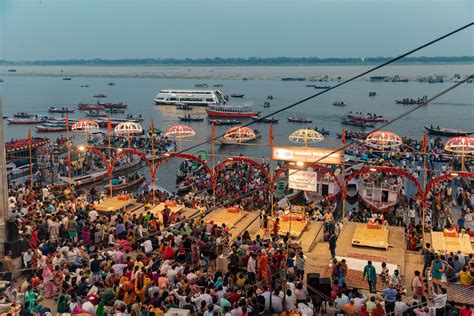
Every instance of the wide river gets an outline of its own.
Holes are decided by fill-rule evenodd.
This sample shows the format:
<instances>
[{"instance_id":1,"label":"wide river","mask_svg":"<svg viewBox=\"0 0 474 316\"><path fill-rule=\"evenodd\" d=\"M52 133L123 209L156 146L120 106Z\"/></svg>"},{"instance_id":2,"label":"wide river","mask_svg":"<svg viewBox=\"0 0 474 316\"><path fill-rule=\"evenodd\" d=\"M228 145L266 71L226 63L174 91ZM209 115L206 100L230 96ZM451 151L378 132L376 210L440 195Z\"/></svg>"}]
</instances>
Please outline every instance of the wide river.
<instances>
[{"instance_id":1,"label":"wide river","mask_svg":"<svg viewBox=\"0 0 474 316\"><path fill-rule=\"evenodd\" d=\"M0 83L0 94L3 98L3 116L11 116L13 113L23 111L47 116L49 106L64 106L75 107L80 102L97 102L92 96L97 93L105 93L108 97L99 101L120 102L128 104L128 113L145 117L144 125L148 125L152 117L156 127L164 130L175 124L179 124L178 117L186 114L206 116L205 109L196 107L191 111L181 111L169 106L155 106L152 100L160 89L194 89L195 83L207 83L211 89L214 84L223 84L219 89L225 94L240 93L246 94L244 98L230 101L253 103L255 109L267 114L321 91L306 87L306 84L333 85L337 82L310 82L282 81L274 76L264 80L265 75L244 81L238 67L228 67L226 76L222 75L222 67L216 68L216 79L212 79L213 67L205 67L206 78L195 75L197 79L181 78L169 79L165 78L117 77L110 77L110 73L104 73L104 77L100 77L100 73L94 73L89 76L74 77L69 81L65 81L48 73L44 77L39 73L9 76L3 72L4 83ZM290 145L288 137L294 130L305 127L323 127L332 133L318 146L333 147L341 144L335 135L342 131L341 117L348 111L356 112L360 111L376 113L391 119L410 109L410 106L395 104L394 100L406 97L416 98L426 95L430 97L450 86L453 82L431 84L412 81L406 83L378 82L358 80L336 89L275 116L280 120L278 124L274 124L274 143L278 145ZM474 83L463 85L425 107L390 125L387 129L400 135L422 139L424 125L430 125L467 130L474 130ZM220 146L216 144L216 161L224 159L228 156L241 154L257 158L270 157L270 148L266 146L254 146L268 144L268 124L256 124L252 127L259 130L262 136L257 143L247 146ZM421 73L426 74L444 73L448 75L448 79L455 73L462 73L474 66L451 65L437 66L435 71L428 65L410 67L406 66L390 66L390 74L399 73L403 76L412 78ZM182 147L184 149L210 138L211 126L206 120L202 122L187 123L196 131L196 136L183 142ZM248 67L255 75L259 69L269 74L279 73L297 76L300 68L302 76L309 77L307 67ZM4 124L5 139L26 138L28 127ZM331 78L337 78L339 68L343 78L347 78L348 71L342 66L325 66ZM287 117L300 116L313 120L312 124L287 123ZM273 95L270 108L262 107L268 95ZM343 108L332 106L333 101L342 101L349 105ZM85 117L83 113L78 110L70 117L76 119ZM216 133L221 134L229 127L217 125ZM210 144L192 150L192 152L202 149L210 151ZM377 92L375 97L368 97L369 91ZM236 72L235 79L221 79L232 77L232 72ZM50 138L56 138L57 134L47 134ZM108 82L114 82L116 86L107 86ZM185 73L187 68L182 66L181 72ZM90 88L81 88L86 83ZM175 167L175 163L170 163L170 167ZM360 66L358 70L368 69ZM31 132L36 133L33 125ZM356 72L351 68L350 73Z\"/></svg>"}]
</instances>

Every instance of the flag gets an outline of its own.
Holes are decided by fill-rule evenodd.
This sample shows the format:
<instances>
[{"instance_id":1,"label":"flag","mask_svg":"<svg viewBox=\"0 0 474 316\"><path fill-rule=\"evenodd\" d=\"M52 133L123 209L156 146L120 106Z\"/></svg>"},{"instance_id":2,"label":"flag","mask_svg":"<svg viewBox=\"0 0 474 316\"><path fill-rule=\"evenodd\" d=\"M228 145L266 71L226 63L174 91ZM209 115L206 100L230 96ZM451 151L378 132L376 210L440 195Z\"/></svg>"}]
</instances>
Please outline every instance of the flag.
<instances>
[{"instance_id":1,"label":"flag","mask_svg":"<svg viewBox=\"0 0 474 316\"><path fill-rule=\"evenodd\" d=\"M422 144L422 149L425 150L427 146L427 132L425 128Z\"/></svg>"},{"instance_id":2,"label":"flag","mask_svg":"<svg viewBox=\"0 0 474 316\"><path fill-rule=\"evenodd\" d=\"M32 138L30 128L28 128L28 146L31 147L32 143Z\"/></svg>"},{"instance_id":3,"label":"flag","mask_svg":"<svg viewBox=\"0 0 474 316\"><path fill-rule=\"evenodd\" d=\"M273 145L273 140L274 136L272 124L270 124L269 133L269 144L272 145Z\"/></svg>"},{"instance_id":4,"label":"flag","mask_svg":"<svg viewBox=\"0 0 474 316\"><path fill-rule=\"evenodd\" d=\"M108 115L107 130L109 133L112 131L112 126L110 118L110 115Z\"/></svg>"},{"instance_id":5,"label":"flag","mask_svg":"<svg viewBox=\"0 0 474 316\"><path fill-rule=\"evenodd\" d=\"M65 123L66 127L67 132L69 129L69 124L68 113L66 113Z\"/></svg>"},{"instance_id":6,"label":"flag","mask_svg":"<svg viewBox=\"0 0 474 316\"><path fill-rule=\"evenodd\" d=\"M155 129L154 125L154 121L155 120L151 119L150 127L151 133L151 135L154 135Z\"/></svg>"},{"instance_id":7,"label":"flag","mask_svg":"<svg viewBox=\"0 0 474 316\"><path fill-rule=\"evenodd\" d=\"M345 144L346 138L346 133L344 129L343 128L341 138L342 144Z\"/></svg>"}]
</instances>

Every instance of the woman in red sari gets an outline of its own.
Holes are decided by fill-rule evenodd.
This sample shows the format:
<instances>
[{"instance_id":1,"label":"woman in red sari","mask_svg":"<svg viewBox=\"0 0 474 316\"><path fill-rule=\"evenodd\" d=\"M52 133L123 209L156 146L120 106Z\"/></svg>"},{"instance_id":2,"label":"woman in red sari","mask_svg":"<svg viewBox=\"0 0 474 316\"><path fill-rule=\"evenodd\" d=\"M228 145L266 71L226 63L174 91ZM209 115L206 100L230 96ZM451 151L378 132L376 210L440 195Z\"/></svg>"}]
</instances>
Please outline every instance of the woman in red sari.
<instances>
[{"instance_id":1,"label":"woman in red sari","mask_svg":"<svg viewBox=\"0 0 474 316\"><path fill-rule=\"evenodd\" d=\"M264 248L263 250L262 248L261 253L258 259L258 263L260 278L264 283L264 284L268 284L268 257Z\"/></svg>"}]
</instances>

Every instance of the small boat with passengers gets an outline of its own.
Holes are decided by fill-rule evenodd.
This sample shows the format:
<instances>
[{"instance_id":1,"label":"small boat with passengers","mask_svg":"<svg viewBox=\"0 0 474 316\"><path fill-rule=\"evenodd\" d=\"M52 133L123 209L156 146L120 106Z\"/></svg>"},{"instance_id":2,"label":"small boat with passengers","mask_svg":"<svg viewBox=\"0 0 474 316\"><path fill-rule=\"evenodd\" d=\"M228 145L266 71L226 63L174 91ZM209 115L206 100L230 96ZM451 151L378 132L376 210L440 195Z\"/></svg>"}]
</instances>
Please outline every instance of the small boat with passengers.
<instances>
[{"instance_id":1,"label":"small boat with passengers","mask_svg":"<svg viewBox=\"0 0 474 316\"><path fill-rule=\"evenodd\" d=\"M195 117L188 115L187 115L183 117L178 117L180 121L187 122L199 122L204 121L204 118L200 117Z\"/></svg>"},{"instance_id":2,"label":"small boat with passengers","mask_svg":"<svg viewBox=\"0 0 474 316\"><path fill-rule=\"evenodd\" d=\"M238 121L234 119L229 119L225 120L219 119L211 119L208 121L210 124L214 123L214 125L222 125L220 126L229 125L234 125L241 124L241 121Z\"/></svg>"},{"instance_id":3,"label":"small boat with passengers","mask_svg":"<svg viewBox=\"0 0 474 316\"><path fill-rule=\"evenodd\" d=\"M51 106L48 110L48 112L53 113L62 113L60 114L67 113L74 113L75 111L75 109L70 108L66 107L56 108L58 107L53 107Z\"/></svg>"},{"instance_id":4,"label":"small boat with passengers","mask_svg":"<svg viewBox=\"0 0 474 316\"><path fill-rule=\"evenodd\" d=\"M98 103L97 104L93 104L79 103L78 108L79 106L79 110L85 111L96 110L104 110L105 108L104 106Z\"/></svg>"},{"instance_id":5,"label":"small boat with passengers","mask_svg":"<svg viewBox=\"0 0 474 316\"><path fill-rule=\"evenodd\" d=\"M251 119L256 122L263 123L278 123L279 119L277 119L273 117L269 118L270 117L253 116L252 115Z\"/></svg>"},{"instance_id":6,"label":"small boat with passengers","mask_svg":"<svg viewBox=\"0 0 474 316\"><path fill-rule=\"evenodd\" d=\"M97 98L106 98L107 96L107 95L100 93L96 94L92 97Z\"/></svg>"},{"instance_id":7,"label":"small boat with passengers","mask_svg":"<svg viewBox=\"0 0 474 316\"><path fill-rule=\"evenodd\" d=\"M426 103L426 102L428 98L426 95L421 98L416 99L410 98L404 98L400 100L395 100L396 105L397 104L410 105L420 105Z\"/></svg>"},{"instance_id":8,"label":"small boat with passengers","mask_svg":"<svg viewBox=\"0 0 474 316\"><path fill-rule=\"evenodd\" d=\"M447 128L441 128L438 126L435 127L432 125L428 126L424 126L424 127L428 132L430 135L443 136L447 136L451 137L458 136L465 136L474 134L474 132L465 131Z\"/></svg>"},{"instance_id":9,"label":"small boat with passengers","mask_svg":"<svg viewBox=\"0 0 474 316\"><path fill-rule=\"evenodd\" d=\"M120 178L112 180L112 192L126 190L135 187L140 184L144 182L145 178L144 177L137 174L129 177L125 177L121 179ZM108 192L110 189L110 184L104 187Z\"/></svg>"},{"instance_id":10,"label":"small boat with passengers","mask_svg":"<svg viewBox=\"0 0 474 316\"><path fill-rule=\"evenodd\" d=\"M289 117L287 118L288 122L297 123L311 123L314 121L305 118L303 117Z\"/></svg>"}]
</instances>

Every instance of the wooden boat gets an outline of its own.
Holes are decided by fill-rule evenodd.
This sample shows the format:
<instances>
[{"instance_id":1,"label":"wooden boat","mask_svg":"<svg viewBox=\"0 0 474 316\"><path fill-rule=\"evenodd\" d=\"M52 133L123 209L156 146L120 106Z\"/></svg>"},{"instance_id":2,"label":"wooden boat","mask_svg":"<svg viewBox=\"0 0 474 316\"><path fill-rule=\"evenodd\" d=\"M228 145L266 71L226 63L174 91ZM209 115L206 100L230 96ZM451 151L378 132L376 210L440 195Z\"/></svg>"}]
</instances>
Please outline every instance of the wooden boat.
<instances>
[{"instance_id":1,"label":"wooden boat","mask_svg":"<svg viewBox=\"0 0 474 316\"><path fill-rule=\"evenodd\" d=\"M315 89L329 89L332 87L328 86L314 86Z\"/></svg>"},{"instance_id":2,"label":"wooden boat","mask_svg":"<svg viewBox=\"0 0 474 316\"><path fill-rule=\"evenodd\" d=\"M105 109L105 112L111 114L123 114L125 113L125 109L113 108L109 108Z\"/></svg>"},{"instance_id":3,"label":"wooden boat","mask_svg":"<svg viewBox=\"0 0 474 316\"><path fill-rule=\"evenodd\" d=\"M69 81L73 78L69 77L66 77L61 80L64 80Z\"/></svg>"},{"instance_id":4,"label":"wooden boat","mask_svg":"<svg viewBox=\"0 0 474 316\"><path fill-rule=\"evenodd\" d=\"M98 102L98 104L103 106L104 108L109 109L111 108L124 109L128 107L128 105L121 102L119 103L110 103Z\"/></svg>"},{"instance_id":5,"label":"wooden boat","mask_svg":"<svg viewBox=\"0 0 474 316\"><path fill-rule=\"evenodd\" d=\"M113 82L111 82L106 85L110 86L115 86L115 83Z\"/></svg>"},{"instance_id":6,"label":"wooden boat","mask_svg":"<svg viewBox=\"0 0 474 316\"><path fill-rule=\"evenodd\" d=\"M216 84L212 87L223 87L223 84Z\"/></svg>"},{"instance_id":7,"label":"wooden boat","mask_svg":"<svg viewBox=\"0 0 474 316\"><path fill-rule=\"evenodd\" d=\"M222 119L216 119L212 120L213 119L209 120L209 123L214 123L216 125L234 125L241 124L241 121L238 121L234 119L220 120Z\"/></svg>"},{"instance_id":8,"label":"wooden boat","mask_svg":"<svg viewBox=\"0 0 474 316\"><path fill-rule=\"evenodd\" d=\"M98 104L91 104L79 103L78 108L79 106L79 109L84 111L97 110L103 110L106 108L102 105Z\"/></svg>"},{"instance_id":9,"label":"wooden boat","mask_svg":"<svg viewBox=\"0 0 474 316\"><path fill-rule=\"evenodd\" d=\"M384 212L388 211L398 203L400 190L403 185L403 180L398 180L401 178L395 177L391 177L386 181L378 181L374 182L368 175L366 178L361 180L359 184L359 195L361 200L366 206L375 210L379 212Z\"/></svg>"},{"instance_id":10,"label":"wooden boat","mask_svg":"<svg viewBox=\"0 0 474 316\"><path fill-rule=\"evenodd\" d=\"M101 170L93 173L73 178L65 177L58 177L58 180L63 182L63 184L59 184L59 186L69 185L67 184L78 186L83 186L92 184L104 181L108 173L107 171L103 170Z\"/></svg>"},{"instance_id":11,"label":"wooden boat","mask_svg":"<svg viewBox=\"0 0 474 316\"><path fill-rule=\"evenodd\" d=\"M29 124L27 125L34 124L39 124L43 122L44 121L42 118L32 117L30 118L7 118L7 122L10 124Z\"/></svg>"},{"instance_id":12,"label":"wooden boat","mask_svg":"<svg viewBox=\"0 0 474 316\"><path fill-rule=\"evenodd\" d=\"M138 185L144 182L145 178L142 176L138 177L140 178L131 181L114 185L113 183L112 187L112 191L121 191L126 190L133 187ZM108 192L110 189L110 185L107 185L103 188L106 189Z\"/></svg>"},{"instance_id":13,"label":"wooden boat","mask_svg":"<svg viewBox=\"0 0 474 316\"><path fill-rule=\"evenodd\" d=\"M240 94L234 93L230 95L232 98L243 98L244 96L244 94Z\"/></svg>"},{"instance_id":14,"label":"wooden boat","mask_svg":"<svg viewBox=\"0 0 474 316\"><path fill-rule=\"evenodd\" d=\"M416 99L409 98L405 98L401 100L395 100L396 105L397 104L410 105L417 105L424 104L427 100L427 96L424 96L424 97Z\"/></svg>"},{"instance_id":15,"label":"wooden boat","mask_svg":"<svg viewBox=\"0 0 474 316\"><path fill-rule=\"evenodd\" d=\"M343 107L348 105L341 101L336 101L331 104L334 106Z\"/></svg>"},{"instance_id":16,"label":"wooden boat","mask_svg":"<svg viewBox=\"0 0 474 316\"><path fill-rule=\"evenodd\" d=\"M325 136L329 135L330 133L331 132L323 128L321 129L317 129L319 128L315 127L314 130Z\"/></svg>"},{"instance_id":17,"label":"wooden boat","mask_svg":"<svg viewBox=\"0 0 474 316\"><path fill-rule=\"evenodd\" d=\"M97 110L91 110L89 111L85 111L86 115L86 116L95 117L107 117L108 115L105 111Z\"/></svg>"},{"instance_id":18,"label":"wooden boat","mask_svg":"<svg viewBox=\"0 0 474 316\"><path fill-rule=\"evenodd\" d=\"M90 86L86 84L87 85L82 85L79 87L83 88L87 88Z\"/></svg>"},{"instance_id":19,"label":"wooden boat","mask_svg":"<svg viewBox=\"0 0 474 316\"><path fill-rule=\"evenodd\" d=\"M69 107L63 108L65 107L61 108L51 107L48 110L48 112L53 113L74 113L75 111L75 109L67 108Z\"/></svg>"},{"instance_id":20,"label":"wooden boat","mask_svg":"<svg viewBox=\"0 0 474 316\"><path fill-rule=\"evenodd\" d=\"M270 118L262 118L259 116L253 116L250 118L254 121L257 121L263 123L278 123L279 119L275 119L274 117Z\"/></svg>"},{"instance_id":21,"label":"wooden boat","mask_svg":"<svg viewBox=\"0 0 474 316\"><path fill-rule=\"evenodd\" d=\"M8 156L12 155L16 152L20 151L29 150L29 144L28 139L18 139L13 141L7 142L5 144L5 151L7 155ZM47 145L49 143L49 139L47 138L42 138L34 137L31 141L31 147L34 148Z\"/></svg>"},{"instance_id":22,"label":"wooden boat","mask_svg":"<svg viewBox=\"0 0 474 316\"><path fill-rule=\"evenodd\" d=\"M301 123L312 123L312 120L306 119L302 117L290 117L292 118L287 118L288 122Z\"/></svg>"},{"instance_id":23,"label":"wooden boat","mask_svg":"<svg viewBox=\"0 0 474 316\"><path fill-rule=\"evenodd\" d=\"M272 95L268 95L267 98L267 99L272 100L273 100L273 96Z\"/></svg>"},{"instance_id":24,"label":"wooden boat","mask_svg":"<svg viewBox=\"0 0 474 316\"><path fill-rule=\"evenodd\" d=\"M341 122L342 124L347 125L363 127L374 127L375 125L373 123L360 121L347 118L343 118Z\"/></svg>"},{"instance_id":25,"label":"wooden boat","mask_svg":"<svg viewBox=\"0 0 474 316\"><path fill-rule=\"evenodd\" d=\"M99 98L106 98L107 96L107 95L100 93L98 94L96 94L92 97Z\"/></svg>"},{"instance_id":26,"label":"wooden boat","mask_svg":"<svg viewBox=\"0 0 474 316\"><path fill-rule=\"evenodd\" d=\"M204 118L200 117L196 117L186 116L184 117L179 117L179 120L185 122L199 122L204 121Z\"/></svg>"},{"instance_id":27,"label":"wooden boat","mask_svg":"<svg viewBox=\"0 0 474 316\"><path fill-rule=\"evenodd\" d=\"M371 97L376 96L376 92L369 92L369 97Z\"/></svg>"},{"instance_id":28,"label":"wooden boat","mask_svg":"<svg viewBox=\"0 0 474 316\"><path fill-rule=\"evenodd\" d=\"M197 83L199 84L194 84L194 87L201 88L207 88L208 86L208 84L204 83Z\"/></svg>"},{"instance_id":29,"label":"wooden boat","mask_svg":"<svg viewBox=\"0 0 474 316\"><path fill-rule=\"evenodd\" d=\"M264 102L263 108L264 107L265 108L269 108L271 106L270 103L271 102Z\"/></svg>"},{"instance_id":30,"label":"wooden boat","mask_svg":"<svg viewBox=\"0 0 474 316\"><path fill-rule=\"evenodd\" d=\"M127 114L126 117L126 119L122 121L127 121L134 122L138 123L143 121L143 119L141 115L137 116L133 116L132 114Z\"/></svg>"},{"instance_id":31,"label":"wooden boat","mask_svg":"<svg viewBox=\"0 0 474 316\"><path fill-rule=\"evenodd\" d=\"M38 132L44 133L49 132L61 132L66 131L66 126L64 126L54 124L47 123L40 125L36 126L37 133Z\"/></svg>"},{"instance_id":32,"label":"wooden boat","mask_svg":"<svg viewBox=\"0 0 474 316\"><path fill-rule=\"evenodd\" d=\"M364 122L374 122L372 123L381 122L386 122L389 120L383 117L383 116L370 113L371 114L358 113L354 114L350 112L343 117L347 119Z\"/></svg>"},{"instance_id":33,"label":"wooden boat","mask_svg":"<svg viewBox=\"0 0 474 316\"><path fill-rule=\"evenodd\" d=\"M428 132L430 135L445 136L453 137L456 136L464 136L474 134L474 132L465 131L447 128L440 128L439 126L435 127L431 125L432 126L424 126L424 127Z\"/></svg>"},{"instance_id":34,"label":"wooden boat","mask_svg":"<svg viewBox=\"0 0 474 316\"><path fill-rule=\"evenodd\" d=\"M253 110L251 105L242 105L226 105L210 106L205 109L209 117L249 117L258 115L259 113Z\"/></svg>"},{"instance_id":35,"label":"wooden boat","mask_svg":"<svg viewBox=\"0 0 474 316\"><path fill-rule=\"evenodd\" d=\"M117 163L115 167L114 166L113 174L114 176L125 173L136 168L137 167L142 164L141 157L133 155L130 161L130 162L121 163Z\"/></svg>"}]
</instances>

